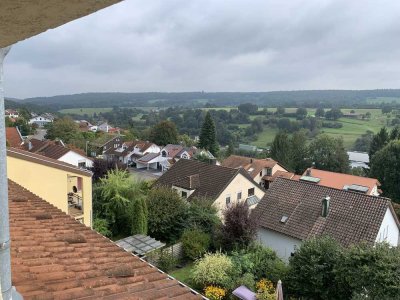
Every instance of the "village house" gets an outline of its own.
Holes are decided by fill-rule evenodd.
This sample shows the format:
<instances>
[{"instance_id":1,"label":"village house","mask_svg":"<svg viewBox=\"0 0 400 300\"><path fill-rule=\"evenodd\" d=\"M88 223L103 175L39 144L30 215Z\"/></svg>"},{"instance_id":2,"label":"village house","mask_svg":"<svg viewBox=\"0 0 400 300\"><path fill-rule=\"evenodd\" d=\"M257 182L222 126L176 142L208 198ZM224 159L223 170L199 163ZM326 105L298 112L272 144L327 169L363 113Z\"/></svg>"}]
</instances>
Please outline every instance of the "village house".
<instances>
[{"instance_id":1,"label":"village house","mask_svg":"<svg viewBox=\"0 0 400 300\"><path fill-rule=\"evenodd\" d=\"M166 172L156 181L155 186L166 186L174 190L183 198L189 201L194 198L206 198L212 200L221 215L224 210L232 205L246 201L251 209L255 207L264 195L264 190L251 177L243 168L236 169L187 159L180 159Z\"/></svg>"},{"instance_id":2,"label":"village house","mask_svg":"<svg viewBox=\"0 0 400 300\"><path fill-rule=\"evenodd\" d=\"M133 254L126 251L108 239L73 219L53 203L58 203L57 194L45 200L37 196L35 191L9 180L9 206L10 216L12 281L18 292L26 299L186 299L190 300L199 299L205 299L198 293ZM55 182L49 174L43 181Z\"/></svg>"},{"instance_id":3,"label":"village house","mask_svg":"<svg viewBox=\"0 0 400 300\"><path fill-rule=\"evenodd\" d=\"M335 239L344 246L365 242L371 244L382 242L386 242L393 246L399 246L399 222L389 198L375 197L366 194L327 187L303 181L299 181L282 178L278 178L271 184L270 188L252 213L252 217L258 219L258 238L262 244L275 250L280 257L287 260L304 241L313 237L327 235Z\"/></svg>"},{"instance_id":4,"label":"village house","mask_svg":"<svg viewBox=\"0 0 400 300\"><path fill-rule=\"evenodd\" d=\"M13 119L17 119L19 116L19 114L17 110L11 109L6 109L5 112L5 117L11 118Z\"/></svg>"},{"instance_id":5,"label":"village house","mask_svg":"<svg viewBox=\"0 0 400 300\"><path fill-rule=\"evenodd\" d=\"M92 157L96 157L100 155L103 155L107 150L120 148L122 146L123 142L121 135L103 134L95 140L89 143L90 147L90 153Z\"/></svg>"},{"instance_id":6,"label":"village house","mask_svg":"<svg viewBox=\"0 0 400 300\"><path fill-rule=\"evenodd\" d=\"M37 139L31 139L26 141L22 146L23 149L32 153L35 153L54 159L82 168L91 168L93 165L93 161L87 157L83 151L77 148L72 149L64 145L63 141L50 141L46 140L42 141Z\"/></svg>"},{"instance_id":7,"label":"village house","mask_svg":"<svg viewBox=\"0 0 400 300\"><path fill-rule=\"evenodd\" d=\"M92 226L92 173L89 171L58 160L19 149L9 148L7 151L7 177L11 180L32 192L72 217L90 227Z\"/></svg>"},{"instance_id":8,"label":"village house","mask_svg":"<svg viewBox=\"0 0 400 300\"><path fill-rule=\"evenodd\" d=\"M7 145L11 147L20 148L22 145L24 141L24 140L18 128L19 127L6 127L6 139Z\"/></svg>"},{"instance_id":9,"label":"village house","mask_svg":"<svg viewBox=\"0 0 400 300\"><path fill-rule=\"evenodd\" d=\"M246 170L250 175L258 184L266 189L268 189L271 182L275 179L278 174L281 175L283 174L281 173L290 172L286 169L276 161L270 158L262 159L258 159L247 157L235 155L231 155L222 162L222 166L233 168L242 168ZM277 174L278 170L280 172Z\"/></svg>"},{"instance_id":10,"label":"village house","mask_svg":"<svg viewBox=\"0 0 400 300\"><path fill-rule=\"evenodd\" d=\"M54 121L54 117L50 114L41 114L43 115L36 116L31 118L28 123L32 125L35 125L41 128L48 124L53 122Z\"/></svg>"},{"instance_id":11,"label":"village house","mask_svg":"<svg viewBox=\"0 0 400 300\"><path fill-rule=\"evenodd\" d=\"M380 185L379 180L372 178L364 177L347 174L333 172L321 170L313 168L308 168L300 178L297 178L301 181L311 182L311 183L324 186L363 193L374 196L378 196L383 192L379 189Z\"/></svg>"}]
</instances>

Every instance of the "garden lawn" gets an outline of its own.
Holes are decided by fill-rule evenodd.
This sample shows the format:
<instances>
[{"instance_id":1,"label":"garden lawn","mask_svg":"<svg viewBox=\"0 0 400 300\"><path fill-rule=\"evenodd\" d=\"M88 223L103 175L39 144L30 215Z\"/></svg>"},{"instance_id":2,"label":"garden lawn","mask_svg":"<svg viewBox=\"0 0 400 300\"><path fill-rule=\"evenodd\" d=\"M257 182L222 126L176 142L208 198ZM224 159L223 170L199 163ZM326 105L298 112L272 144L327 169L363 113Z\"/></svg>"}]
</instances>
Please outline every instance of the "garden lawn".
<instances>
[{"instance_id":1,"label":"garden lawn","mask_svg":"<svg viewBox=\"0 0 400 300\"><path fill-rule=\"evenodd\" d=\"M182 268L176 269L173 271L169 272L169 274L178 280L184 283L189 286L192 286L193 284L190 278L191 276L192 271L194 267L194 263L190 263L188 264Z\"/></svg>"}]
</instances>

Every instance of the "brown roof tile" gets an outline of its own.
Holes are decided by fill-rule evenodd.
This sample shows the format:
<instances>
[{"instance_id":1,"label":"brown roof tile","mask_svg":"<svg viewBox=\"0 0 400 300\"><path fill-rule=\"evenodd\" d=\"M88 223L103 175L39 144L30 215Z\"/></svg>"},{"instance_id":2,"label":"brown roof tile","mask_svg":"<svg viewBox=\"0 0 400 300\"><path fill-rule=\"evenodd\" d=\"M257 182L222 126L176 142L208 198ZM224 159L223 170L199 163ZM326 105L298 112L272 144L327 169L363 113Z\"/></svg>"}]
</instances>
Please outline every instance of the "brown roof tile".
<instances>
[{"instance_id":1,"label":"brown roof tile","mask_svg":"<svg viewBox=\"0 0 400 300\"><path fill-rule=\"evenodd\" d=\"M23 140L20 134L20 133L16 127L6 127L6 139L10 147L14 147L17 148L21 147Z\"/></svg>"},{"instance_id":2,"label":"brown roof tile","mask_svg":"<svg viewBox=\"0 0 400 300\"><path fill-rule=\"evenodd\" d=\"M298 239L303 240L316 235L329 235L336 239L345 246L363 241L371 243L375 241L385 214L388 208L393 212L393 208L390 199L378 197L321 186L310 183L282 178L277 178L271 185L263 198L253 212L255 218L259 219L259 226L268 229L273 230ZM329 215L325 218L321 217L322 201L327 195L330 199ZM289 217L285 223L280 222L283 216ZM398 225L398 221L395 216Z\"/></svg>"},{"instance_id":3,"label":"brown roof tile","mask_svg":"<svg viewBox=\"0 0 400 300\"><path fill-rule=\"evenodd\" d=\"M166 299L183 297L183 299L201 299L201 295L195 294L189 289L152 266L122 249L108 239L93 231L27 190L13 182L9 181L10 230L11 242L12 282L25 299ZM49 214L51 218L39 219L35 216L45 213ZM27 201L20 202L21 197Z\"/></svg>"},{"instance_id":4,"label":"brown roof tile","mask_svg":"<svg viewBox=\"0 0 400 300\"><path fill-rule=\"evenodd\" d=\"M272 168L279 163L270 158L262 159L258 159L247 157L235 155L231 155L222 162L222 166L233 168L239 168L241 167L248 171L250 175L254 178L255 177L265 168Z\"/></svg>"}]
</instances>

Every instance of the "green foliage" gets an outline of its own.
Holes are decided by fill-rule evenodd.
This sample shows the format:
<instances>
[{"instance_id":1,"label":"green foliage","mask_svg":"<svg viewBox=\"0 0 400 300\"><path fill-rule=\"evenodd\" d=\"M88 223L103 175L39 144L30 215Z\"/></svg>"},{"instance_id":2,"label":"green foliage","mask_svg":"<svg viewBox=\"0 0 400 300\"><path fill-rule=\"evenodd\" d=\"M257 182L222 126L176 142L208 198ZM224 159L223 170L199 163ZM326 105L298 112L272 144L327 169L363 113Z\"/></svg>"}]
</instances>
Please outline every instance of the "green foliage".
<instances>
[{"instance_id":1,"label":"green foliage","mask_svg":"<svg viewBox=\"0 0 400 300\"><path fill-rule=\"evenodd\" d=\"M201 129L199 140L199 145L198 143L199 148L203 148L209 151L215 156L218 154L219 147L217 142L216 135L216 130L214 122L211 116L210 112L207 112L204 122Z\"/></svg>"},{"instance_id":2,"label":"green foliage","mask_svg":"<svg viewBox=\"0 0 400 300\"><path fill-rule=\"evenodd\" d=\"M64 117L54 121L53 123L49 124L48 125L47 132L45 138L53 140L57 139L61 139L64 143L70 143L74 140L78 138L80 135L79 126L69 117Z\"/></svg>"},{"instance_id":3,"label":"green foliage","mask_svg":"<svg viewBox=\"0 0 400 300\"><path fill-rule=\"evenodd\" d=\"M369 152L371 145L373 137L373 132L369 131L367 131L367 132L356 139L354 146L354 150L359 151L365 152Z\"/></svg>"},{"instance_id":4,"label":"green foliage","mask_svg":"<svg viewBox=\"0 0 400 300\"><path fill-rule=\"evenodd\" d=\"M319 118L323 118L325 116L325 112L324 108L320 107L316 109L315 116Z\"/></svg>"},{"instance_id":5,"label":"green foliage","mask_svg":"<svg viewBox=\"0 0 400 300\"><path fill-rule=\"evenodd\" d=\"M206 253L202 259L196 261L195 266L192 273L192 278L195 283L198 284L203 288L208 285L215 285L224 287L231 280L231 276L230 276L233 271L234 266L230 258L226 255L222 253L218 252L216 253Z\"/></svg>"},{"instance_id":6,"label":"green foliage","mask_svg":"<svg viewBox=\"0 0 400 300\"><path fill-rule=\"evenodd\" d=\"M288 134L285 132L280 131L276 135L272 143L271 148L271 152L270 150L271 157L280 163L284 166L289 166L291 162L290 157L290 140Z\"/></svg>"},{"instance_id":7,"label":"green foliage","mask_svg":"<svg viewBox=\"0 0 400 300\"><path fill-rule=\"evenodd\" d=\"M309 147L309 155L311 162L315 163L315 167L318 169L335 172L343 173L347 173L349 170L349 161L347 153L343 145L343 140L340 138L333 138L327 135L323 134L318 136L314 141L312 141Z\"/></svg>"},{"instance_id":8,"label":"green foliage","mask_svg":"<svg viewBox=\"0 0 400 300\"><path fill-rule=\"evenodd\" d=\"M184 255L188 258L194 260L200 257L207 251L210 244L210 235L198 229L188 229L190 230L185 230L183 234L181 239Z\"/></svg>"},{"instance_id":9,"label":"green foliage","mask_svg":"<svg viewBox=\"0 0 400 300\"><path fill-rule=\"evenodd\" d=\"M93 193L93 215L97 218L108 220L109 227L114 235L123 233L126 234L136 233L147 234L147 210L145 200L145 196L147 192L145 184L131 178L128 172L116 169L109 171L106 178L101 178L99 183L94 186Z\"/></svg>"},{"instance_id":10,"label":"green foliage","mask_svg":"<svg viewBox=\"0 0 400 300\"><path fill-rule=\"evenodd\" d=\"M258 106L256 104L250 103L243 103L238 106L238 110L243 113L250 114L256 114L258 111Z\"/></svg>"},{"instance_id":11,"label":"green foliage","mask_svg":"<svg viewBox=\"0 0 400 300\"><path fill-rule=\"evenodd\" d=\"M377 152L373 155L370 164L370 177L377 178L382 185L383 195L390 198L396 202L400 202L400 186L399 182L400 174L400 140L392 141L383 148Z\"/></svg>"},{"instance_id":12,"label":"green foliage","mask_svg":"<svg viewBox=\"0 0 400 300\"><path fill-rule=\"evenodd\" d=\"M212 234L215 230L221 223L221 221L217 214L218 210L213 204L213 200L206 199L200 198L195 198L190 200L189 206L187 209L187 217L185 221L185 227L189 229L199 229L208 234Z\"/></svg>"},{"instance_id":13,"label":"green foliage","mask_svg":"<svg viewBox=\"0 0 400 300\"><path fill-rule=\"evenodd\" d=\"M165 272L168 272L174 268L177 264L178 262L171 252L167 251L164 249L160 249L152 252L149 256L150 258L154 257L156 260L156 266Z\"/></svg>"},{"instance_id":14,"label":"green foliage","mask_svg":"<svg viewBox=\"0 0 400 300\"><path fill-rule=\"evenodd\" d=\"M342 258L338 261L334 271L342 299L350 299L353 295L353 299L397 299L400 294L400 250L396 247L391 247L387 244L377 244L373 246L362 244L361 245L353 246L345 252ZM365 298L360 298L363 294Z\"/></svg>"},{"instance_id":15,"label":"green foliage","mask_svg":"<svg viewBox=\"0 0 400 300\"><path fill-rule=\"evenodd\" d=\"M308 155L307 137L304 131L296 131L292 136L290 140L290 148L286 150L290 152L290 164L287 166L291 169L297 174L302 174L307 168L309 166Z\"/></svg>"},{"instance_id":16,"label":"green foliage","mask_svg":"<svg viewBox=\"0 0 400 300\"><path fill-rule=\"evenodd\" d=\"M109 229L109 225L107 220L105 219L95 218L93 222L93 229L103 235L107 237L109 237L113 234L112 233Z\"/></svg>"},{"instance_id":17,"label":"green foliage","mask_svg":"<svg viewBox=\"0 0 400 300\"><path fill-rule=\"evenodd\" d=\"M325 114L325 118L328 119L332 120L336 120L343 116L343 114L339 108L332 108L332 109L326 112Z\"/></svg>"},{"instance_id":18,"label":"green foliage","mask_svg":"<svg viewBox=\"0 0 400 300\"><path fill-rule=\"evenodd\" d=\"M335 281L334 268L342 256L342 250L336 241L327 237L322 238L312 239L304 242L301 246L289 260L289 270L285 282L290 294L307 299L341 299L336 292L338 288Z\"/></svg>"},{"instance_id":19,"label":"green foliage","mask_svg":"<svg viewBox=\"0 0 400 300\"><path fill-rule=\"evenodd\" d=\"M154 126L151 130L150 135L150 140L155 143L159 145L176 144L178 143L178 132L175 123L171 122L172 121L164 120L166 121L162 121Z\"/></svg>"},{"instance_id":20,"label":"green foliage","mask_svg":"<svg viewBox=\"0 0 400 300\"><path fill-rule=\"evenodd\" d=\"M377 134L372 137L372 140L370 145L369 154L370 159L372 159L373 155L385 146L389 141L389 134L386 128L387 127L383 127Z\"/></svg>"},{"instance_id":21,"label":"green foliage","mask_svg":"<svg viewBox=\"0 0 400 300\"><path fill-rule=\"evenodd\" d=\"M185 228L185 221L187 217L188 205L175 191L167 187L158 187L151 190L147 198L148 216L148 229L149 235L159 240L169 243L176 241L180 238Z\"/></svg>"}]
</instances>

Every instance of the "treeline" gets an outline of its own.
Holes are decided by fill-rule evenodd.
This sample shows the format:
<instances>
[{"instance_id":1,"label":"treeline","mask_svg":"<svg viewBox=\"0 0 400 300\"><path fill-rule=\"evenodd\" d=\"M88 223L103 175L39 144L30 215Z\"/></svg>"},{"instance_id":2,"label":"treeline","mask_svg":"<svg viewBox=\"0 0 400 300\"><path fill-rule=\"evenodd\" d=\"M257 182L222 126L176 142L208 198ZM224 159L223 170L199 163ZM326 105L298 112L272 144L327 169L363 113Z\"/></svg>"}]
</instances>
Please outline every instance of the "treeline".
<instances>
[{"instance_id":1,"label":"treeline","mask_svg":"<svg viewBox=\"0 0 400 300\"><path fill-rule=\"evenodd\" d=\"M287 107L298 107L302 106L313 107L321 106L328 107L340 106L345 107L371 108L380 107L384 104L368 104L366 99L372 99L382 97L387 97L400 98L400 89L378 89L376 90L315 90L293 91L255 92L220 92L216 93L196 92L174 93L158 93L154 92L142 93L88 93L69 95L62 95L50 97L38 97L25 99L23 103L32 103L40 105L45 105L57 110L68 108L93 107L110 107L110 103L120 107L133 107L137 106L158 107L166 107L180 105L192 107L209 107L236 106L242 103L250 102L262 106L276 106L283 105Z\"/></svg>"}]
</instances>

